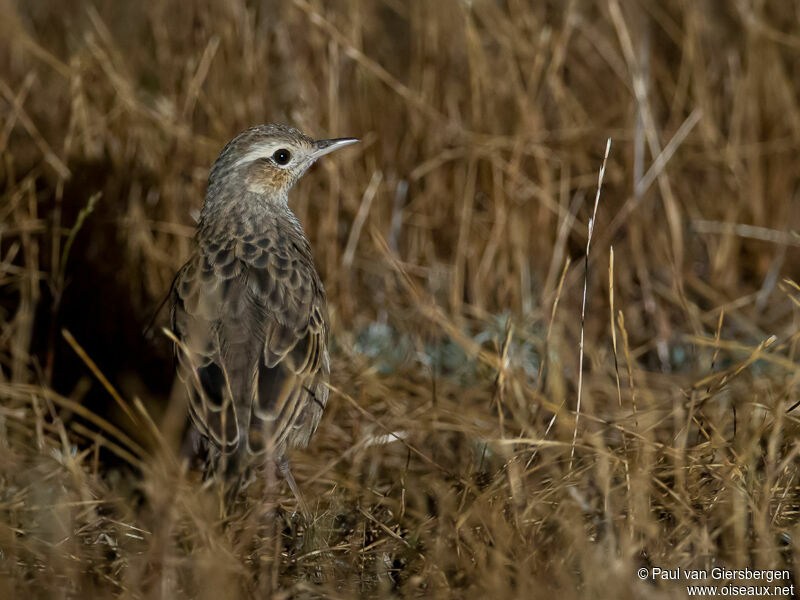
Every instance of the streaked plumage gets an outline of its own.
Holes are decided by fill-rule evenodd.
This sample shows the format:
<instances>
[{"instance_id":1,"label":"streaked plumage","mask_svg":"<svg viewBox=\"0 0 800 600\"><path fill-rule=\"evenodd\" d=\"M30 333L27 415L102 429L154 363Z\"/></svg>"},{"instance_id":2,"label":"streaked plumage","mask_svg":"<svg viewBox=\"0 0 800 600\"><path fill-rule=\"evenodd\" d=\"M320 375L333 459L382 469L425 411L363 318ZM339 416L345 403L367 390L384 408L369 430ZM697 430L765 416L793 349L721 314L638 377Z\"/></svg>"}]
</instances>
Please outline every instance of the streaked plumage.
<instances>
[{"instance_id":1,"label":"streaked plumage","mask_svg":"<svg viewBox=\"0 0 800 600\"><path fill-rule=\"evenodd\" d=\"M262 456L281 461L290 447L306 446L320 421L328 396L327 381L330 370L328 351L328 315L325 290L315 268L311 248L299 222L288 206L288 190L319 156L357 140L348 139L315 141L296 130L278 125L262 125L241 133L223 149L210 172L206 197L197 228L195 252L177 274L171 293L171 322L178 344L179 373L189 391L189 410L195 427L207 440L216 465L224 458L226 473L239 473Z\"/></svg>"}]
</instances>

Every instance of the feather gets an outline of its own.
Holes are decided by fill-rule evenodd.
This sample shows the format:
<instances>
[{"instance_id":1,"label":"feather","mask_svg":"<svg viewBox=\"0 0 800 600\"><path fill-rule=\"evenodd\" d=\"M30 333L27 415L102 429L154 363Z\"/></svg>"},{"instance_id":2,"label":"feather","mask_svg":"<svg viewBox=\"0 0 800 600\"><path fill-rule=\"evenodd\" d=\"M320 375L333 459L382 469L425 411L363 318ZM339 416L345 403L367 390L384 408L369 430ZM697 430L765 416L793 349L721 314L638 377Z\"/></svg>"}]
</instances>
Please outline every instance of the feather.
<instances>
[{"instance_id":1,"label":"feather","mask_svg":"<svg viewBox=\"0 0 800 600\"><path fill-rule=\"evenodd\" d=\"M180 270L172 291L172 327L183 348L178 348L179 372L190 391L190 414L196 426L219 452L283 453L287 446L305 446L318 424L327 400L327 388L324 384L329 374L327 355L328 321L324 288L316 272L308 245L293 221L274 216L258 223L260 229L241 235L208 234L207 239L200 238L199 250Z\"/></svg>"}]
</instances>

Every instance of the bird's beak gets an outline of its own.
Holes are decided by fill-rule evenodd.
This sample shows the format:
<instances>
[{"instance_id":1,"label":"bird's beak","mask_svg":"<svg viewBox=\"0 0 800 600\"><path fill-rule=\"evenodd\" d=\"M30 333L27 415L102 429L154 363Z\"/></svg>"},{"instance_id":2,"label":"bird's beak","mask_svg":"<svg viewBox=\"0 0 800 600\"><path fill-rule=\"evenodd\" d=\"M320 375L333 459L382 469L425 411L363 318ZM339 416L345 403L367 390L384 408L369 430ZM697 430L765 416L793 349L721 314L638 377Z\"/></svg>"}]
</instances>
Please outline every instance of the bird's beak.
<instances>
[{"instance_id":1,"label":"bird's beak","mask_svg":"<svg viewBox=\"0 0 800 600\"><path fill-rule=\"evenodd\" d=\"M314 142L314 149L310 156L313 161L340 148L359 142L361 140L354 138L335 138L337 139L318 140Z\"/></svg>"}]
</instances>

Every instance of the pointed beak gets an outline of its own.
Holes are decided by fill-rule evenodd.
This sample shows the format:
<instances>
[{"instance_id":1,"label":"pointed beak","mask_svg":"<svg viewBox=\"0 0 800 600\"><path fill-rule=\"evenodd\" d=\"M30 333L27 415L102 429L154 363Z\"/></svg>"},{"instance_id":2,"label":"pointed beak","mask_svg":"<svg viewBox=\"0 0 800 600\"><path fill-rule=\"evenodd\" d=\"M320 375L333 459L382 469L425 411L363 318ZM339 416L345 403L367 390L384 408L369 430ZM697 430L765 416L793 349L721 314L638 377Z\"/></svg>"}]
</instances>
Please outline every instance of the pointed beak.
<instances>
[{"instance_id":1,"label":"pointed beak","mask_svg":"<svg viewBox=\"0 0 800 600\"><path fill-rule=\"evenodd\" d=\"M335 138L337 139L318 140L314 142L315 149L312 151L311 156L312 160L315 160L334 151L346 146L359 142L361 140L354 138Z\"/></svg>"}]
</instances>

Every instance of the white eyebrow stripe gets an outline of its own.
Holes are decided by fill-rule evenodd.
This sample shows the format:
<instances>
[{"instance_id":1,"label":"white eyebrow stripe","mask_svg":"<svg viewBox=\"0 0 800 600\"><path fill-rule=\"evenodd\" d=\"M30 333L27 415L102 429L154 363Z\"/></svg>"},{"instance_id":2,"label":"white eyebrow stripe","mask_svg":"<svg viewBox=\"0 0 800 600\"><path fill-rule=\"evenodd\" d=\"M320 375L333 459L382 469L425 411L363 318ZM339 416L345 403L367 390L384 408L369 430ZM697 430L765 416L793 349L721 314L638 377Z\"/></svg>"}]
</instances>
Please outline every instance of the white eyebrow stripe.
<instances>
[{"instance_id":1,"label":"white eyebrow stripe","mask_svg":"<svg viewBox=\"0 0 800 600\"><path fill-rule=\"evenodd\" d=\"M235 168L262 158L266 158L271 156L276 148L275 144L266 144L262 143L253 147L250 151L236 161L233 166Z\"/></svg>"}]
</instances>

